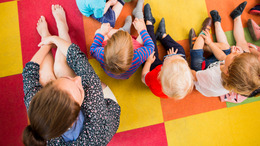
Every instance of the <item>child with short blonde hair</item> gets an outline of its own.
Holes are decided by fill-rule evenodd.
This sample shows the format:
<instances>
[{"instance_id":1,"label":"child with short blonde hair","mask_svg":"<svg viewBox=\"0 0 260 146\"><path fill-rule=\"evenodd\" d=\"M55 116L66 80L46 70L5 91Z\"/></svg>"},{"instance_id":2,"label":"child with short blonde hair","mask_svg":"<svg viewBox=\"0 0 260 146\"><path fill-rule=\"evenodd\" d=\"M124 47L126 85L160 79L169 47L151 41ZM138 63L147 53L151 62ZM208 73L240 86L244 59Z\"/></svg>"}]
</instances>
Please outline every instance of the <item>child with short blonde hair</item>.
<instances>
[{"instance_id":1,"label":"child with short blonde hair","mask_svg":"<svg viewBox=\"0 0 260 146\"><path fill-rule=\"evenodd\" d=\"M162 89L165 94L169 97L171 97L177 99L181 99L185 97L186 95L192 91L194 85L193 81L193 77L191 71L187 62L185 59L178 57L174 58L171 58L167 59L167 58L164 60L163 65L160 72L159 77L162 85Z\"/></svg>"},{"instance_id":2,"label":"child with short blonde hair","mask_svg":"<svg viewBox=\"0 0 260 146\"><path fill-rule=\"evenodd\" d=\"M156 38L160 40L161 43L167 51L168 56L167 54L162 62L158 57L158 50L156 45L155 50L153 54L149 56L143 68L142 73L142 82L146 84L155 95L162 98L168 98L181 99L185 97L189 93L193 90L193 77L185 56L185 52L182 46L173 40L170 36L166 34L165 25L165 21L163 17L161 21L157 30L156 35L154 35L154 26L155 20L152 15L150 5L146 4L144 8L144 16L146 20L146 25L148 31L155 44L156 42Z\"/></svg>"}]
</instances>

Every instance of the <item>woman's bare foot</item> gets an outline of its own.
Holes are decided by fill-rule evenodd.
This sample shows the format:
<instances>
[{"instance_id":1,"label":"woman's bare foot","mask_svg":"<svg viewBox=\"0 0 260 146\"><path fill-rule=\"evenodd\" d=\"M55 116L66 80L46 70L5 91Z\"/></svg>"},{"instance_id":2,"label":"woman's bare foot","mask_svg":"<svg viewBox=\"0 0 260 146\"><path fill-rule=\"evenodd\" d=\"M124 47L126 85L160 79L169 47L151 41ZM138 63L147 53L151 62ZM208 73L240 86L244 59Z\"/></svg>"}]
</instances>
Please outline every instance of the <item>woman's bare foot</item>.
<instances>
[{"instance_id":1,"label":"woman's bare foot","mask_svg":"<svg viewBox=\"0 0 260 146\"><path fill-rule=\"evenodd\" d=\"M68 31L69 29L67 24L65 12L63 8L59 5L52 5L52 13L55 19L57 26L59 34L59 35L62 39L62 36L60 35L68 34Z\"/></svg>"},{"instance_id":2,"label":"woman's bare foot","mask_svg":"<svg viewBox=\"0 0 260 146\"><path fill-rule=\"evenodd\" d=\"M36 28L38 32L42 39L43 38L51 35L49 32L48 28L47 23L44 16L41 16L37 23L37 27Z\"/></svg>"}]
</instances>

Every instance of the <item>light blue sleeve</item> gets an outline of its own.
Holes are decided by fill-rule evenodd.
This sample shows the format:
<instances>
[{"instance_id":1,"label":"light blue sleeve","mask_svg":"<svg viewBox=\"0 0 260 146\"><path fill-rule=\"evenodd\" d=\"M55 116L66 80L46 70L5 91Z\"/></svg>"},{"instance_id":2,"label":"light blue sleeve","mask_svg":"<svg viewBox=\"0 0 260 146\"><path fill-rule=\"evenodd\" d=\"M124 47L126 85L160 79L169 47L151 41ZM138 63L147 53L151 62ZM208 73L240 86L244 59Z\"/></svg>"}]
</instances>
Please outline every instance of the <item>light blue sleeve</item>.
<instances>
[{"instance_id":1,"label":"light blue sleeve","mask_svg":"<svg viewBox=\"0 0 260 146\"><path fill-rule=\"evenodd\" d=\"M96 18L100 18L103 17L104 13L105 4L106 4L105 0L97 0L99 1L95 1L95 2L91 4L91 6L93 9L94 15Z\"/></svg>"}]
</instances>

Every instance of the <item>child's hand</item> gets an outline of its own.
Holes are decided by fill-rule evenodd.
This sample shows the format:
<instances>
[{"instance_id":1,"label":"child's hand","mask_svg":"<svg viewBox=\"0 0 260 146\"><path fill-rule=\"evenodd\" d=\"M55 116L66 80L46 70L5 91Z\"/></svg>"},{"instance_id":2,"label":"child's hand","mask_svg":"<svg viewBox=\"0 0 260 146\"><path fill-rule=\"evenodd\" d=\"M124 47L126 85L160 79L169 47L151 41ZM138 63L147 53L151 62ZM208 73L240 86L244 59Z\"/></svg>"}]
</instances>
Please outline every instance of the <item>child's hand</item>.
<instances>
[{"instance_id":1,"label":"child's hand","mask_svg":"<svg viewBox=\"0 0 260 146\"><path fill-rule=\"evenodd\" d=\"M151 64L155 61L156 57L154 55L155 51L147 58L146 62Z\"/></svg>"},{"instance_id":2,"label":"child's hand","mask_svg":"<svg viewBox=\"0 0 260 146\"><path fill-rule=\"evenodd\" d=\"M103 35L104 36L108 34L111 30L112 28L109 23L104 23L100 26L102 27L100 28L95 32L98 33L99 33Z\"/></svg>"},{"instance_id":3,"label":"child's hand","mask_svg":"<svg viewBox=\"0 0 260 146\"><path fill-rule=\"evenodd\" d=\"M49 37L42 38L41 42L38 44L38 47L40 47L44 45L47 45L54 44L55 38L58 36L47 36Z\"/></svg>"},{"instance_id":4,"label":"child's hand","mask_svg":"<svg viewBox=\"0 0 260 146\"><path fill-rule=\"evenodd\" d=\"M210 45L208 44L212 43L211 37L209 31L209 30L204 31L203 29L203 31L205 35L201 34L201 35L205 42L205 44Z\"/></svg>"},{"instance_id":5,"label":"child's hand","mask_svg":"<svg viewBox=\"0 0 260 146\"><path fill-rule=\"evenodd\" d=\"M174 48L173 47L167 51L167 53L168 55L173 54L177 54L178 50L177 48L174 52Z\"/></svg>"},{"instance_id":6,"label":"child's hand","mask_svg":"<svg viewBox=\"0 0 260 146\"><path fill-rule=\"evenodd\" d=\"M142 30L146 30L146 26L144 20L142 19L135 18L134 22L133 23L133 24L135 28L135 29L138 31L139 35Z\"/></svg>"},{"instance_id":7,"label":"child's hand","mask_svg":"<svg viewBox=\"0 0 260 146\"><path fill-rule=\"evenodd\" d=\"M110 0L108 1L110 5L110 6L114 6L117 2L117 0Z\"/></svg>"}]
</instances>

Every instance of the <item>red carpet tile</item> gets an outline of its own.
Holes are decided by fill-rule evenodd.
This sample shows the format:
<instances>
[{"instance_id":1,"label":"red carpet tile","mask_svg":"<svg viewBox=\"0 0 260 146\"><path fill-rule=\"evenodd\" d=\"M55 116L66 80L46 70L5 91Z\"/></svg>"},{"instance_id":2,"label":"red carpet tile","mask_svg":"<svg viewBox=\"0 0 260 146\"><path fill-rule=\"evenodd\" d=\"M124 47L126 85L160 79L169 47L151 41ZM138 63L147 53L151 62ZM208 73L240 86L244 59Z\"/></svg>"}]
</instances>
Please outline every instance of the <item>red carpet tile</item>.
<instances>
[{"instance_id":1,"label":"red carpet tile","mask_svg":"<svg viewBox=\"0 0 260 146\"><path fill-rule=\"evenodd\" d=\"M22 75L20 74L18 75L10 76L8 77L0 78L0 85L1 89L0 94L0 112L1 118L0 122L1 126L0 131L0 138L1 136L0 144L1 146L8 145L22 145L22 140L21 142L22 137L22 133L27 124L27 115L25 106L23 101L24 95L23 90Z\"/></svg>"},{"instance_id":2,"label":"red carpet tile","mask_svg":"<svg viewBox=\"0 0 260 146\"><path fill-rule=\"evenodd\" d=\"M54 2L53 1L39 0L35 1L27 0L23 0L18 2L19 19L20 29L20 33L22 50L23 60L23 64L26 64L32 57L38 49L37 45L38 45L40 41L40 37L36 29L37 22L41 15L45 16L48 26L50 33L54 35L58 35L57 30L56 23L51 11L51 4L60 4L64 9L66 13L66 16L69 29L69 32L72 42L80 46L81 50L86 54L85 38L83 24L82 16L78 9L76 5L76 1L66 1L58 0Z\"/></svg>"},{"instance_id":3,"label":"red carpet tile","mask_svg":"<svg viewBox=\"0 0 260 146\"><path fill-rule=\"evenodd\" d=\"M152 146L167 146L167 142L165 128L164 123L160 123L162 124L159 124L142 128L132 130L124 132L117 133L112 139L108 145L109 146L145 146L143 145Z\"/></svg>"},{"instance_id":4,"label":"red carpet tile","mask_svg":"<svg viewBox=\"0 0 260 146\"><path fill-rule=\"evenodd\" d=\"M182 100L166 99L161 99L162 109L163 113L164 121L167 121L180 118L189 116L214 110L215 110L227 107L225 102L220 102L219 98L217 97L205 97L195 90L193 90L193 92L183 99Z\"/></svg>"}]
</instances>

